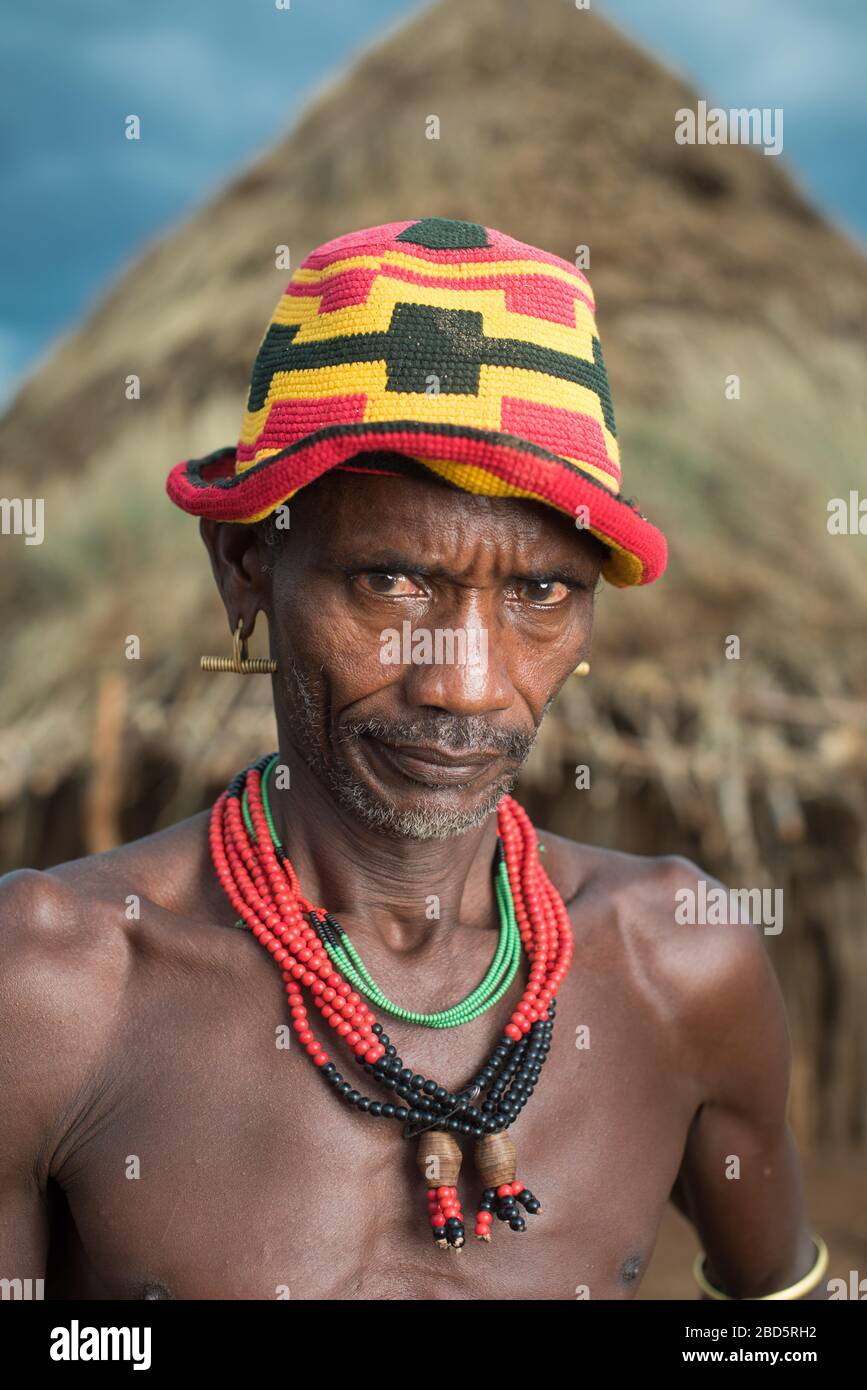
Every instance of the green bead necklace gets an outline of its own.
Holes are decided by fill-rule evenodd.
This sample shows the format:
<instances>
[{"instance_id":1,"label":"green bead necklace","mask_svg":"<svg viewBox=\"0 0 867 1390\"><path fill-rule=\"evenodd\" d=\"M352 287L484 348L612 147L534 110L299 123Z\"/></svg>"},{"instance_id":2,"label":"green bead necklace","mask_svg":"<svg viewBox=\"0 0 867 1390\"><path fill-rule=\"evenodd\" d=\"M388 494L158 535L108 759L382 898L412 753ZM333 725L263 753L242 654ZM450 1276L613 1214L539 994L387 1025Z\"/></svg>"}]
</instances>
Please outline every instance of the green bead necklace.
<instances>
[{"instance_id":1,"label":"green bead necklace","mask_svg":"<svg viewBox=\"0 0 867 1390\"><path fill-rule=\"evenodd\" d=\"M511 985L520 963L522 949L505 859L499 841L494 861L494 887L500 919L498 943L493 961L481 983L463 1000L446 1010L435 1013L423 1013L405 1009L393 1003L375 983L344 929L335 923L336 932L322 934L323 944L336 968L353 987L379 1009L395 1017L430 1028L452 1028L471 1021L485 1012L499 1000ZM278 753L268 763L261 779L262 805L275 852L284 853L275 825L269 801L268 786L272 771L280 759ZM242 812L250 838L256 839L245 790L242 799Z\"/></svg>"}]
</instances>

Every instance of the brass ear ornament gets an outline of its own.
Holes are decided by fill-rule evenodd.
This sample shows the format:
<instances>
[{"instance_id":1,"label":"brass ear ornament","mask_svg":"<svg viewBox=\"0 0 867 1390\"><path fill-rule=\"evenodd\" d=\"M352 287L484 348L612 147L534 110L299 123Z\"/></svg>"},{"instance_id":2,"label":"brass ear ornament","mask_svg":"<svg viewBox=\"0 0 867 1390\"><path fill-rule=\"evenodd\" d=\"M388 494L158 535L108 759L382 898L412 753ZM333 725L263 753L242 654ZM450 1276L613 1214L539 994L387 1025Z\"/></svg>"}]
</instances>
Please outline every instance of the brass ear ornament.
<instances>
[{"instance_id":1,"label":"brass ear ornament","mask_svg":"<svg viewBox=\"0 0 867 1390\"><path fill-rule=\"evenodd\" d=\"M233 634L233 657L217 657L204 655L199 659L202 671L217 672L232 672L245 675L274 673L278 669L275 659L258 657L250 658L248 654L247 640L240 638L244 619L240 618Z\"/></svg>"},{"instance_id":2,"label":"brass ear ornament","mask_svg":"<svg viewBox=\"0 0 867 1390\"><path fill-rule=\"evenodd\" d=\"M581 677L589 675L590 670L590 663L586 660L579 663L573 670L572 675Z\"/></svg>"}]
</instances>

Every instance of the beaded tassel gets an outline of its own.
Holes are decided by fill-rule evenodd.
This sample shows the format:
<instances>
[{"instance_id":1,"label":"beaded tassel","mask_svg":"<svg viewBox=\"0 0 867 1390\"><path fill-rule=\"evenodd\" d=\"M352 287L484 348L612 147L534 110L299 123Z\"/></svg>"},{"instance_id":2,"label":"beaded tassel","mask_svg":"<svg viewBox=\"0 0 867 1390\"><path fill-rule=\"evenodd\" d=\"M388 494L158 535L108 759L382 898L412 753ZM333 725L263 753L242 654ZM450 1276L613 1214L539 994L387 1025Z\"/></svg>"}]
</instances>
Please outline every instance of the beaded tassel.
<instances>
[{"instance_id":1,"label":"beaded tassel","mask_svg":"<svg viewBox=\"0 0 867 1390\"><path fill-rule=\"evenodd\" d=\"M489 1241L493 1214L502 1222L508 1222L510 1229L519 1232L526 1230L526 1224L518 1209L519 1201L530 1214L538 1214L541 1208L537 1199L516 1177L516 1148L507 1134L488 1135L475 1145L475 1162L485 1186L476 1219L475 1234L478 1239Z\"/></svg>"},{"instance_id":2,"label":"beaded tassel","mask_svg":"<svg viewBox=\"0 0 867 1390\"><path fill-rule=\"evenodd\" d=\"M456 1185L462 1161L462 1153L455 1139L447 1132L430 1130L421 1136L415 1161L428 1186L428 1215L436 1244L441 1248L461 1249L465 1242L465 1227Z\"/></svg>"}]
</instances>

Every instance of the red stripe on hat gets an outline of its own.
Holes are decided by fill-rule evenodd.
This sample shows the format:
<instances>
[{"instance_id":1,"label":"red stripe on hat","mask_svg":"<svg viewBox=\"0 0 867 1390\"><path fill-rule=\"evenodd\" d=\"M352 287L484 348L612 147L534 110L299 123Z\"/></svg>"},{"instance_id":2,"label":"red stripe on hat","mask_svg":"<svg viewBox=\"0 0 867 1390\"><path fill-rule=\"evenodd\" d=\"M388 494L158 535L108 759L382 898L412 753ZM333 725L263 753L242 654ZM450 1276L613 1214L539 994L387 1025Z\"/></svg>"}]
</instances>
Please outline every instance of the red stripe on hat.
<instances>
[{"instance_id":1,"label":"red stripe on hat","mask_svg":"<svg viewBox=\"0 0 867 1390\"><path fill-rule=\"evenodd\" d=\"M406 222L385 224L337 238L314 250L302 263L301 269L320 269L337 260L354 255L382 256L386 250L398 251L416 259L445 264L486 263L504 260L529 260L541 265L548 264L565 268L581 282L592 299L592 290L580 269L564 258L512 238L491 228L485 229L491 245L487 247L431 248L409 242L399 242L394 239L399 233L423 219L416 219Z\"/></svg>"},{"instance_id":2,"label":"red stripe on hat","mask_svg":"<svg viewBox=\"0 0 867 1390\"><path fill-rule=\"evenodd\" d=\"M266 448L283 449L317 430L333 424L362 423L367 399L365 392L350 395L282 400L273 402L263 428L251 444L239 444L237 454L239 464L251 462L259 451Z\"/></svg>"},{"instance_id":3,"label":"red stripe on hat","mask_svg":"<svg viewBox=\"0 0 867 1390\"><path fill-rule=\"evenodd\" d=\"M603 470L619 484L620 480L620 469L609 456L601 426L594 420L568 409L512 398L503 397L501 411L501 427L504 432L528 439L560 456L585 461Z\"/></svg>"},{"instance_id":4,"label":"red stripe on hat","mask_svg":"<svg viewBox=\"0 0 867 1390\"><path fill-rule=\"evenodd\" d=\"M306 282L290 282L285 291L287 297L320 297L319 314L366 302L373 283L380 278L388 278L407 283L441 289L452 289L457 293L503 289L506 309L514 313L558 323L574 328L576 324L575 300L580 299L593 314L595 306L591 295L581 288L577 282L572 286L550 276L528 274L463 277L457 282L447 282L435 275L425 275L400 266L384 264L377 270L355 268L335 274L332 278L314 283ZM533 282L534 300L529 300L529 282Z\"/></svg>"}]
</instances>

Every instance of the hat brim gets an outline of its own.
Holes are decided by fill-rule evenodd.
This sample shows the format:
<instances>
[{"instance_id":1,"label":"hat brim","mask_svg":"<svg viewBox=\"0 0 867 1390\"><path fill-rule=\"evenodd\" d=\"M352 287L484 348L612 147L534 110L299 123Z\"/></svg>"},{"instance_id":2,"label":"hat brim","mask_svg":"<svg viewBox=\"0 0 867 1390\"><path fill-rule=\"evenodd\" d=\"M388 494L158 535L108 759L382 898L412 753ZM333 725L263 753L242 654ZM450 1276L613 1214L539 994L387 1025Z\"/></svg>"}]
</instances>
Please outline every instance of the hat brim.
<instances>
[{"instance_id":1,"label":"hat brim","mask_svg":"<svg viewBox=\"0 0 867 1390\"><path fill-rule=\"evenodd\" d=\"M432 425L409 421L331 425L236 471L236 450L232 446L177 464L168 475L167 492L174 503L190 514L221 521L249 523L259 521L302 488L355 454L386 451L406 454L465 491L481 495L516 496L541 501L582 522L582 527L610 548L610 556L602 566L603 576L617 588L652 583L665 569L668 551L665 538L631 501L615 493L575 463L514 435L463 426Z\"/></svg>"}]
</instances>

